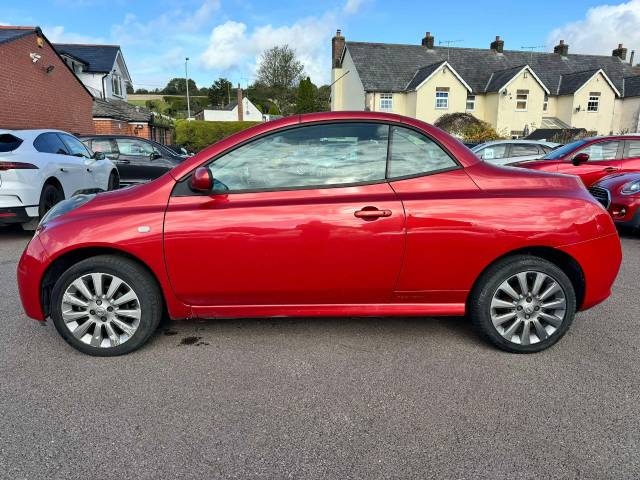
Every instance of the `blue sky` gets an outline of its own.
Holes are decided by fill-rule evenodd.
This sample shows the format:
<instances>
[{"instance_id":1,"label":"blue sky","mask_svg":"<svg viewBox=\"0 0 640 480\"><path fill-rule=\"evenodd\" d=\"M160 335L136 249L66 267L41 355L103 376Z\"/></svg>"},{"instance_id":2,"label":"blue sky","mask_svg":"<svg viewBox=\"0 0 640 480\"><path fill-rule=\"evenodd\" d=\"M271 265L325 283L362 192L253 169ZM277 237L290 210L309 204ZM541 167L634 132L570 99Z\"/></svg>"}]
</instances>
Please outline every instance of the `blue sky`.
<instances>
[{"instance_id":1,"label":"blue sky","mask_svg":"<svg viewBox=\"0 0 640 480\"><path fill-rule=\"evenodd\" d=\"M108 43L121 45L136 88L162 87L172 77L184 75L184 57L190 57L190 75L201 86L208 86L221 75L244 85L252 82L259 53L270 46L286 43L295 48L312 80L318 84L327 82L330 75L330 37L340 27L348 40L402 43L419 43L426 31L431 31L437 40L460 40L455 46L486 48L495 35L501 35L505 41L505 48L518 49L523 46L541 46L540 50L550 50L559 38L563 38L570 44L571 52L609 54L621 41L630 49L640 49L640 0L602 5L598 1L540 0L533 2L485 2L472 1L443 2L371 0L280 1L228 0L47 0L0 0L0 24L41 26L50 40L83 43Z\"/></svg>"}]
</instances>

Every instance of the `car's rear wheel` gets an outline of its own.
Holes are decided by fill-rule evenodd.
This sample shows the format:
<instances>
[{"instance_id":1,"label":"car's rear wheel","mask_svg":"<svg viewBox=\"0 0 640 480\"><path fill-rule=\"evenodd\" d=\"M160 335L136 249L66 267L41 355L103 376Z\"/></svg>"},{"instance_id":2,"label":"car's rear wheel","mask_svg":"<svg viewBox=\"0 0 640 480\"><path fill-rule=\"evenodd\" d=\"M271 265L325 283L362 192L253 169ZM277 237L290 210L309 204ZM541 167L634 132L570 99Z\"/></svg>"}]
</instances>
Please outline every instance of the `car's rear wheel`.
<instances>
[{"instance_id":1,"label":"car's rear wheel","mask_svg":"<svg viewBox=\"0 0 640 480\"><path fill-rule=\"evenodd\" d=\"M41 194L39 204L39 216L41 217L49 210L55 205L64 199L64 194L60 188L53 184L48 183L44 185Z\"/></svg>"},{"instance_id":2,"label":"car's rear wheel","mask_svg":"<svg viewBox=\"0 0 640 480\"><path fill-rule=\"evenodd\" d=\"M505 258L493 265L482 275L470 295L468 307L471 320L477 330L493 344L504 350L516 353L534 353L545 349L557 342L567 331L574 319L576 307L576 297L573 285L565 273L556 265L542 258L526 255L520 255Z\"/></svg>"},{"instance_id":3,"label":"car's rear wheel","mask_svg":"<svg viewBox=\"0 0 640 480\"><path fill-rule=\"evenodd\" d=\"M75 348L87 354L98 356L114 356L128 353L142 346L157 328L162 315L161 293L155 281L148 272L134 261L114 255L103 255L86 259L76 264L63 273L54 286L51 298L51 314L55 327L64 339Z\"/></svg>"}]
</instances>

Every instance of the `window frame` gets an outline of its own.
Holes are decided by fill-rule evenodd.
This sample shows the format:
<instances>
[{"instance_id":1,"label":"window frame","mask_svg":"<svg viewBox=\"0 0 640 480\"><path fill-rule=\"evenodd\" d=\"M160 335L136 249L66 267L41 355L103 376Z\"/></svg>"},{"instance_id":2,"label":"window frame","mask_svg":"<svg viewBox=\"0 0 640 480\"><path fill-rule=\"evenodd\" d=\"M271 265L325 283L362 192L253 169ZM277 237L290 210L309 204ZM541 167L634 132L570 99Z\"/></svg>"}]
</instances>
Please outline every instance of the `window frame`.
<instances>
[{"instance_id":1,"label":"window frame","mask_svg":"<svg viewBox=\"0 0 640 480\"><path fill-rule=\"evenodd\" d=\"M476 99L476 95L474 94L467 94L465 106L465 111L475 111ZM471 102L472 104L472 108L469 108L469 103Z\"/></svg>"},{"instance_id":2,"label":"window frame","mask_svg":"<svg viewBox=\"0 0 640 480\"><path fill-rule=\"evenodd\" d=\"M435 101L434 108L438 110L447 110L449 107L449 99L450 91L449 87L436 87L435 94ZM438 106L438 101L444 99L447 104L444 106ZM439 97L438 94L442 94L447 95L443 97Z\"/></svg>"},{"instance_id":3,"label":"window frame","mask_svg":"<svg viewBox=\"0 0 640 480\"><path fill-rule=\"evenodd\" d=\"M588 98L586 111L589 113L598 113L599 111L599 106L600 102L601 94L600 92L590 92ZM595 109L591 109L590 104L595 104Z\"/></svg>"},{"instance_id":4,"label":"window frame","mask_svg":"<svg viewBox=\"0 0 640 480\"><path fill-rule=\"evenodd\" d=\"M113 75L112 73L112 94L120 98L123 98L122 91L122 86L120 77L118 74L114 73ZM116 94L116 90L115 86L117 85L118 89L117 87L118 92Z\"/></svg>"},{"instance_id":5,"label":"window frame","mask_svg":"<svg viewBox=\"0 0 640 480\"><path fill-rule=\"evenodd\" d=\"M581 146L578 150L574 151L568 158L572 161L575 156L581 153L587 153L583 151L588 149L595 145L599 144L608 143L618 143L618 144L614 158L604 159L599 159L597 160L590 157L587 163L594 162L606 162L616 160L620 160L624 152L626 142L622 139L610 139L606 138L601 140L597 141L590 142L586 144Z\"/></svg>"},{"instance_id":6,"label":"window frame","mask_svg":"<svg viewBox=\"0 0 640 480\"><path fill-rule=\"evenodd\" d=\"M516 90L516 96L515 101L516 99L515 111L518 112L527 112L528 110L528 103L530 92L529 90L523 90L525 89L521 90ZM524 102L524 108L518 108L518 103L521 103ZM525 96L525 100L519 99L517 98L520 96Z\"/></svg>"},{"instance_id":7,"label":"window frame","mask_svg":"<svg viewBox=\"0 0 640 480\"><path fill-rule=\"evenodd\" d=\"M385 112L392 112L393 110L393 93L380 93L379 103L379 107L380 111ZM383 101L388 102L390 106L387 108L383 107Z\"/></svg>"},{"instance_id":8,"label":"window frame","mask_svg":"<svg viewBox=\"0 0 640 480\"><path fill-rule=\"evenodd\" d=\"M329 120L290 125L279 129L269 131L246 140L212 157L185 173L175 185L170 196L177 197L205 196L220 195L229 195L249 193L261 193L344 188L380 184L402 180L429 176L464 168L451 152L440 142L432 136L413 126L399 122L368 119L347 119L343 120ZM189 186L189 182L196 168L203 167L207 168L213 162L239 148L252 142L273 134L281 133L289 130L311 126L341 124L346 123L359 123L380 124L388 126L389 132L387 143L387 153L385 161L385 179L372 181L325 185L251 189L217 192L194 192ZM393 126L400 127L415 131L432 141L446 153L455 162L453 167L399 177L389 177L389 172L391 156L391 131Z\"/></svg>"},{"instance_id":9,"label":"window frame","mask_svg":"<svg viewBox=\"0 0 640 480\"><path fill-rule=\"evenodd\" d=\"M629 144L633 142L636 143L640 143L640 137L637 139L625 139L624 142L624 147L621 160L633 159L640 158L640 155L636 156L630 156L629 154L631 145Z\"/></svg>"},{"instance_id":10,"label":"window frame","mask_svg":"<svg viewBox=\"0 0 640 480\"><path fill-rule=\"evenodd\" d=\"M35 150L40 153L45 154L58 155L62 155L71 156L69 148L60 136L57 131L45 131L37 136L33 141L32 144ZM66 151L62 153L58 152L50 152L39 150L35 143L41 138L48 137L46 136L52 136L58 139L58 140L65 150Z\"/></svg>"},{"instance_id":11,"label":"window frame","mask_svg":"<svg viewBox=\"0 0 640 480\"><path fill-rule=\"evenodd\" d=\"M544 94L543 103L543 112L547 112L548 110L548 105L549 97L547 93Z\"/></svg>"}]
</instances>

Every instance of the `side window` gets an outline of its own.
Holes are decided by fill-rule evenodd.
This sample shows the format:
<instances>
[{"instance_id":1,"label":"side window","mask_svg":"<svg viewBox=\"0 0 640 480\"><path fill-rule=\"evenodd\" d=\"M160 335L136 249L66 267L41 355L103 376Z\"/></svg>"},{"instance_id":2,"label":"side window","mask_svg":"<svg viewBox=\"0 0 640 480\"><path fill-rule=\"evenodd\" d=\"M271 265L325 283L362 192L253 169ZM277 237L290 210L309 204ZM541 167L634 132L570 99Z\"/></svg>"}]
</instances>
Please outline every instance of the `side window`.
<instances>
[{"instance_id":1,"label":"side window","mask_svg":"<svg viewBox=\"0 0 640 480\"><path fill-rule=\"evenodd\" d=\"M540 153L537 145L533 144L512 144L510 153L510 157L527 156L539 155Z\"/></svg>"},{"instance_id":2,"label":"side window","mask_svg":"<svg viewBox=\"0 0 640 480\"><path fill-rule=\"evenodd\" d=\"M56 133L50 132L41 134L35 139L33 143L34 147L37 151L42 153L61 154L68 155L69 153L68 149Z\"/></svg>"},{"instance_id":3,"label":"side window","mask_svg":"<svg viewBox=\"0 0 640 480\"><path fill-rule=\"evenodd\" d=\"M500 159L504 158L506 154L507 144L497 144L495 145L491 145L486 147L479 152L478 151L478 155L481 159L486 160Z\"/></svg>"},{"instance_id":4,"label":"side window","mask_svg":"<svg viewBox=\"0 0 640 480\"><path fill-rule=\"evenodd\" d=\"M456 162L436 143L424 135L406 128L394 126L391 129L390 157L389 174L391 178L423 174L456 167Z\"/></svg>"},{"instance_id":5,"label":"side window","mask_svg":"<svg viewBox=\"0 0 640 480\"><path fill-rule=\"evenodd\" d=\"M154 150L151 145L143 141L135 139L123 138L117 138L116 140L118 149L120 154L127 155L133 155L148 156L152 154Z\"/></svg>"},{"instance_id":6,"label":"side window","mask_svg":"<svg viewBox=\"0 0 640 480\"><path fill-rule=\"evenodd\" d=\"M624 158L640 158L640 141L636 141L635 140L631 141L627 141L627 150L625 154Z\"/></svg>"},{"instance_id":7,"label":"side window","mask_svg":"<svg viewBox=\"0 0 640 480\"><path fill-rule=\"evenodd\" d=\"M619 141L606 141L602 142L594 143L575 153L585 153L589 155L589 161L607 160L611 160L616 158L617 152L619 145Z\"/></svg>"},{"instance_id":8,"label":"side window","mask_svg":"<svg viewBox=\"0 0 640 480\"><path fill-rule=\"evenodd\" d=\"M299 188L383 181L385 177L389 125L379 124L355 123L341 123L300 127L272 134L253 141L236 149L217 159L209 165L215 184L215 190L222 191Z\"/></svg>"},{"instance_id":9,"label":"side window","mask_svg":"<svg viewBox=\"0 0 640 480\"><path fill-rule=\"evenodd\" d=\"M76 138L69 135L61 134L59 135L67 147L67 148L71 155L75 156L82 157L90 158L91 156L89 152L85 146Z\"/></svg>"},{"instance_id":10,"label":"side window","mask_svg":"<svg viewBox=\"0 0 640 480\"><path fill-rule=\"evenodd\" d=\"M108 139L93 139L91 145L93 152L101 152L105 154L109 158L114 158L118 156L118 150L115 141Z\"/></svg>"}]
</instances>

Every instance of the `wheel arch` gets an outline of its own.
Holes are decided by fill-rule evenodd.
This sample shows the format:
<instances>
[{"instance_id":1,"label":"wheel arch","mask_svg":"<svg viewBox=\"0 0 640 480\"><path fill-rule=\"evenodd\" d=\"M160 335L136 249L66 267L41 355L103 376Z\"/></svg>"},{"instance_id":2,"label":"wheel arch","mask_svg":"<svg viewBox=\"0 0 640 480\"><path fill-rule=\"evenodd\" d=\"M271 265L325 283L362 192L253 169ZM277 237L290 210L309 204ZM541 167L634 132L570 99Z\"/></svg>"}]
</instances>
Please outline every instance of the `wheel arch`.
<instances>
[{"instance_id":1,"label":"wheel arch","mask_svg":"<svg viewBox=\"0 0 640 480\"><path fill-rule=\"evenodd\" d=\"M84 247L72 250L65 253L53 260L44 273L42 277L40 292L42 308L46 318L50 313L50 304L52 291L56 281L63 272L76 263L89 258L101 255L114 255L131 260L148 272L156 283L159 289L163 294L161 298L163 313L167 314L167 306L162 285L154 271L146 265L144 261L129 253L115 248L98 246L100 247Z\"/></svg>"},{"instance_id":2,"label":"wheel arch","mask_svg":"<svg viewBox=\"0 0 640 480\"><path fill-rule=\"evenodd\" d=\"M43 183L42 187L43 189L45 185L52 185L59 189L63 194L66 197L64 188L61 181L56 177L54 176L49 176Z\"/></svg>"},{"instance_id":3,"label":"wheel arch","mask_svg":"<svg viewBox=\"0 0 640 480\"><path fill-rule=\"evenodd\" d=\"M491 261L480 273L476 279L471 290L472 291L477 287L478 283L486 271L498 262L512 256L523 255L529 255L544 259L552 263L562 270L569 278L574 288L576 296L576 308L580 309L584 300L586 288L584 273L580 265L575 258L563 251L552 247L544 246L529 246L507 252ZM469 294L467 301L472 297Z\"/></svg>"}]
</instances>

